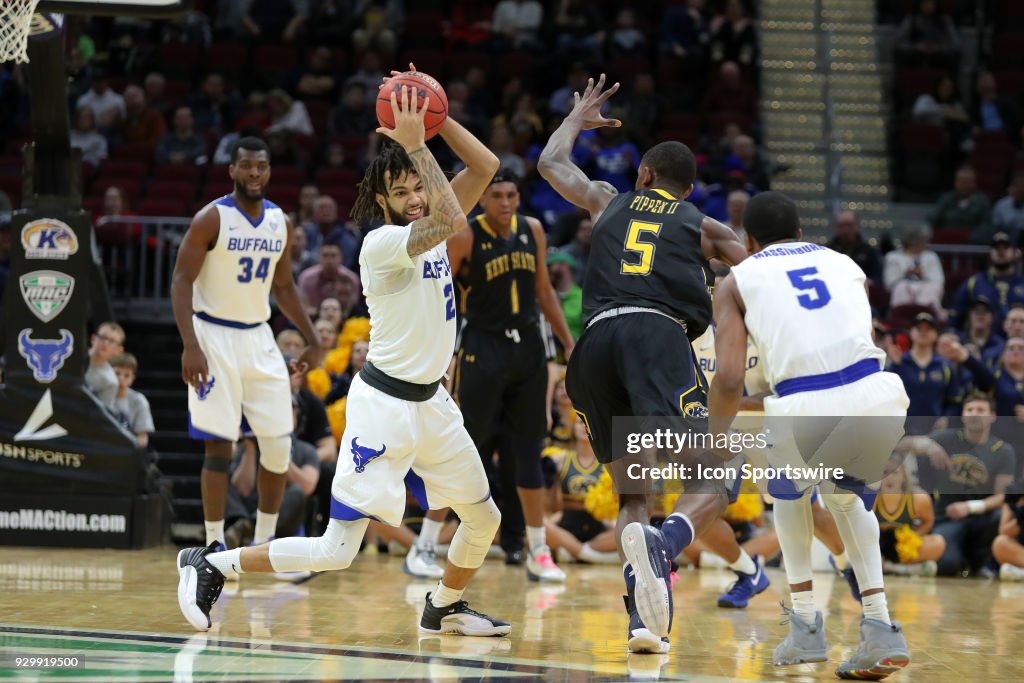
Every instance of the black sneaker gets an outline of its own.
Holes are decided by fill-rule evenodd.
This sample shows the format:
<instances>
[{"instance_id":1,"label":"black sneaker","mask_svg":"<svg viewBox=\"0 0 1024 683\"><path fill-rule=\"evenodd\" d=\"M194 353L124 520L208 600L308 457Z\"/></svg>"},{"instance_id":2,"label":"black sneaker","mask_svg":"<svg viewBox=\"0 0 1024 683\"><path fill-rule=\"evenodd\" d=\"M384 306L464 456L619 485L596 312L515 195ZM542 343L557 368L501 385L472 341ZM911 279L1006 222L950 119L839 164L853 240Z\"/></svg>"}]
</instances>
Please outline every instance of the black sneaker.
<instances>
[{"instance_id":1,"label":"black sneaker","mask_svg":"<svg viewBox=\"0 0 1024 683\"><path fill-rule=\"evenodd\" d=\"M421 619L419 630L424 633L441 634L445 633L468 636L501 636L509 634L512 626L507 622L493 618L470 609L466 601L460 601L444 607L435 607L431 601L431 593L427 593L426 598L426 603Z\"/></svg>"},{"instance_id":2,"label":"black sneaker","mask_svg":"<svg viewBox=\"0 0 1024 683\"><path fill-rule=\"evenodd\" d=\"M225 576L205 559L207 555L220 549L220 543L215 541L209 547L192 547L181 550L177 557L177 566L179 574L178 597L179 606L183 615L197 630L206 631L212 624L209 614L213 604L217 601L224 584Z\"/></svg>"},{"instance_id":3,"label":"black sneaker","mask_svg":"<svg viewBox=\"0 0 1024 683\"><path fill-rule=\"evenodd\" d=\"M626 609L629 616L628 649L630 653L639 654L664 654L669 652L670 647L668 637L660 638L646 628L636 609L632 591L627 595L623 597Z\"/></svg>"}]
</instances>

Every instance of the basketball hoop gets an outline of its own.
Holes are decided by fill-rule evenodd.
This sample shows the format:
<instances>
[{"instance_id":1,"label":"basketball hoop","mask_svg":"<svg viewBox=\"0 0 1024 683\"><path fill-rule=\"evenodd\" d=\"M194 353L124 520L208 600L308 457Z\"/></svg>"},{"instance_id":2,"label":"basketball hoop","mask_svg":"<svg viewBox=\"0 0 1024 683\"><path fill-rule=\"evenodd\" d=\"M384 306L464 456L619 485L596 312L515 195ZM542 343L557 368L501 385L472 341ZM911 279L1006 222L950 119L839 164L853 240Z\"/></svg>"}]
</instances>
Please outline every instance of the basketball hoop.
<instances>
[{"instance_id":1,"label":"basketball hoop","mask_svg":"<svg viewBox=\"0 0 1024 683\"><path fill-rule=\"evenodd\" d=\"M28 63L27 49L28 39L32 25L32 19L39 0L0 0L0 63L13 60L22 63Z\"/></svg>"}]
</instances>

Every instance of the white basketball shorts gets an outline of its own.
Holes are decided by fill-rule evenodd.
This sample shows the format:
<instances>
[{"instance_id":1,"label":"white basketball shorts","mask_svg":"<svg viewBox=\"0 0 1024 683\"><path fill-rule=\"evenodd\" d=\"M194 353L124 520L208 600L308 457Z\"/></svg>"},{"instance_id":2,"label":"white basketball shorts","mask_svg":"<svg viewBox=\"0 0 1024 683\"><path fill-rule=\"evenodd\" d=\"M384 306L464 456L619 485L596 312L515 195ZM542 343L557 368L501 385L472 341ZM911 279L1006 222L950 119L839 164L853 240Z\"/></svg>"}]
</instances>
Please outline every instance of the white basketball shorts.
<instances>
[{"instance_id":1,"label":"white basketball shorts","mask_svg":"<svg viewBox=\"0 0 1024 683\"><path fill-rule=\"evenodd\" d=\"M462 413L441 384L431 399L421 402L398 399L368 385L357 374L352 382L346 406L346 427L342 438L332 490L331 518L347 520L369 517L393 526L400 525L404 513L407 485L425 509L438 509L455 505L476 503L487 499L491 493L478 451L464 426Z\"/></svg>"},{"instance_id":2,"label":"white basketball shorts","mask_svg":"<svg viewBox=\"0 0 1024 683\"><path fill-rule=\"evenodd\" d=\"M189 432L195 438L218 438L233 441L237 439L243 413L254 435L272 437L289 435L293 430L293 423L289 374L270 327L265 323L253 328L240 329L212 323L193 317L193 324L200 346L206 357L210 374L201 394L192 387L188 388Z\"/></svg>"}]
</instances>

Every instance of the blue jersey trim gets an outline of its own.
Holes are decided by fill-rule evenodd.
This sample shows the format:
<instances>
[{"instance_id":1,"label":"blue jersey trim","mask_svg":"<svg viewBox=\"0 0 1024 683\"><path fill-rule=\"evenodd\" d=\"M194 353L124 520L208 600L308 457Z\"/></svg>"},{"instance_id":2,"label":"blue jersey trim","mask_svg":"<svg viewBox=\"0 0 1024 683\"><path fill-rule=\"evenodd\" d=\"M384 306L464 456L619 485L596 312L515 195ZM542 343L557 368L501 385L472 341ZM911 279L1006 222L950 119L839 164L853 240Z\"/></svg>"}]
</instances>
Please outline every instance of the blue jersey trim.
<instances>
[{"instance_id":1,"label":"blue jersey trim","mask_svg":"<svg viewBox=\"0 0 1024 683\"><path fill-rule=\"evenodd\" d=\"M233 207L255 228L258 228L265 218L267 208L280 208L274 204L265 199L263 201L261 214L258 219L254 219L248 214L238 205L233 196L229 194L222 197L214 202L216 204Z\"/></svg>"},{"instance_id":2,"label":"blue jersey trim","mask_svg":"<svg viewBox=\"0 0 1024 683\"><path fill-rule=\"evenodd\" d=\"M353 521L364 518L372 519L376 521L381 521L373 516L362 512L338 500L332 496L330 510L330 518L342 521Z\"/></svg>"},{"instance_id":3,"label":"blue jersey trim","mask_svg":"<svg viewBox=\"0 0 1024 683\"><path fill-rule=\"evenodd\" d=\"M191 419L191 415L189 412L188 417L188 433L190 438L198 440L206 440L231 441L232 439L202 430L194 426Z\"/></svg>"},{"instance_id":4,"label":"blue jersey trim","mask_svg":"<svg viewBox=\"0 0 1024 683\"><path fill-rule=\"evenodd\" d=\"M420 506L425 512L430 509L427 498L425 484L424 480L411 469L410 469L404 480L406 485L417 501Z\"/></svg>"},{"instance_id":5,"label":"blue jersey trim","mask_svg":"<svg viewBox=\"0 0 1024 683\"><path fill-rule=\"evenodd\" d=\"M193 313L195 317L210 323L237 329L250 329L258 327L264 322L250 323L245 323L218 318L201 311Z\"/></svg>"},{"instance_id":6,"label":"blue jersey trim","mask_svg":"<svg viewBox=\"0 0 1024 683\"><path fill-rule=\"evenodd\" d=\"M875 359L866 359L857 362L847 367L835 372L792 378L778 383L775 387L775 393L780 397L803 392L824 390L854 383L863 378L881 371L879 361Z\"/></svg>"}]
</instances>

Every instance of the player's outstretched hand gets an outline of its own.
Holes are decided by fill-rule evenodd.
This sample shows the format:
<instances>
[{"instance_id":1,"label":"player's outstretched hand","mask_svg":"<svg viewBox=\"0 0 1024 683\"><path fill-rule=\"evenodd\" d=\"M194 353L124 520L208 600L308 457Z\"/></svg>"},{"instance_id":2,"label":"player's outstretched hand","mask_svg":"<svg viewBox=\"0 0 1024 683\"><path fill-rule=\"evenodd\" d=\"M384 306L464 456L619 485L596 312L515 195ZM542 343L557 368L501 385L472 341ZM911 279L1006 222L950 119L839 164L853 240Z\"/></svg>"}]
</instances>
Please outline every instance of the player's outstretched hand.
<instances>
[{"instance_id":1,"label":"player's outstretched hand","mask_svg":"<svg viewBox=\"0 0 1024 683\"><path fill-rule=\"evenodd\" d=\"M416 108L416 91L404 84L399 93L392 91L391 96L391 105L395 125L393 129L382 126L376 129L376 133L385 135L398 143L408 152L424 146L425 128L424 119L430 104L430 97L425 95L422 107L418 112Z\"/></svg>"},{"instance_id":2,"label":"player's outstretched hand","mask_svg":"<svg viewBox=\"0 0 1024 683\"><path fill-rule=\"evenodd\" d=\"M192 387L198 392L202 390L203 386L207 384L209 377L209 372L207 360L204 353L198 346L192 347L186 346L182 354L182 377L184 382Z\"/></svg>"},{"instance_id":3,"label":"player's outstretched hand","mask_svg":"<svg viewBox=\"0 0 1024 683\"><path fill-rule=\"evenodd\" d=\"M579 121L581 125L581 130L587 130L604 127L618 127L622 125L620 120L606 118L601 114L601 110L606 101L620 88L618 81L607 90L603 90L605 82L605 74L601 73L596 85L592 77L588 79L588 84L582 96L578 92L574 93L575 104L568 117Z\"/></svg>"},{"instance_id":4,"label":"player's outstretched hand","mask_svg":"<svg viewBox=\"0 0 1024 683\"><path fill-rule=\"evenodd\" d=\"M298 359L293 359L289 366L292 375L303 374L314 368L318 368L320 364L321 352L319 347L316 343L307 345Z\"/></svg>"}]
</instances>

